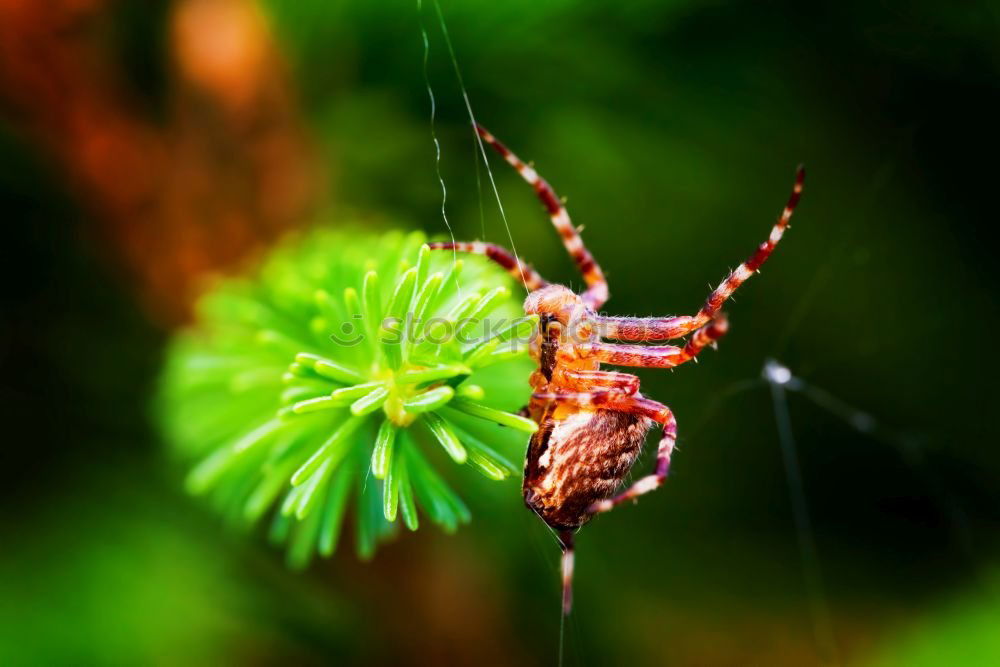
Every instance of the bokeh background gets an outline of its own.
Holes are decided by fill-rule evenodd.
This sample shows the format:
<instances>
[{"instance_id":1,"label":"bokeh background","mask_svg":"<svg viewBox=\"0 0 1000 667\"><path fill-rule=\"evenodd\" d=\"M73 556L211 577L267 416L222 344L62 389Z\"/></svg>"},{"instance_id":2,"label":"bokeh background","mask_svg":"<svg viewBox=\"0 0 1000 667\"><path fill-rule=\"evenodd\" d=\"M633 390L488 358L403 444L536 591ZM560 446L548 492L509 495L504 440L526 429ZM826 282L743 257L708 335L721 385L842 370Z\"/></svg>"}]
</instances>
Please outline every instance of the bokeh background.
<instances>
[{"instance_id":1,"label":"bokeh background","mask_svg":"<svg viewBox=\"0 0 1000 667\"><path fill-rule=\"evenodd\" d=\"M718 351L674 372L642 372L645 392L673 406L680 424L680 452L666 488L587 527L578 538L577 605L565 629L565 664L982 665L1000 662L1000 569L996 355L990 351L996 313L996 157L1000 144L1000 11L996 3L618 2L441 2L475 115L554 183L611 279L610 313L646 315L692 312L715 283L762 239L787 196L796 163L808 165L806 190L791 231L767 267L728 306L733 329ZM511 242L475 153L462 93L431 3L219 0L1 2L0 7L0 211L3 221L2 407L7 425L0 458L0 662L6 664L555 663L559 644L558 547L521 502L517 482L483 483L467 496L475 520L453 537L429 528L399 537L364 565L347 549L299 574L259 537L235 534L181 488L183 473L163 450L150 407L165 344L210 276L245 271L285 232L315 223L419 228L444 235L420 29L426 29L450 222L457 238ZM491 162L516 248L552 279L580 283L531 192L495 159ZM803 384L781 398L759 378L770 357L786 365ZM776 405L796 445L804 504L797 503L775 417Z\"/></svg>"}]
</instances>

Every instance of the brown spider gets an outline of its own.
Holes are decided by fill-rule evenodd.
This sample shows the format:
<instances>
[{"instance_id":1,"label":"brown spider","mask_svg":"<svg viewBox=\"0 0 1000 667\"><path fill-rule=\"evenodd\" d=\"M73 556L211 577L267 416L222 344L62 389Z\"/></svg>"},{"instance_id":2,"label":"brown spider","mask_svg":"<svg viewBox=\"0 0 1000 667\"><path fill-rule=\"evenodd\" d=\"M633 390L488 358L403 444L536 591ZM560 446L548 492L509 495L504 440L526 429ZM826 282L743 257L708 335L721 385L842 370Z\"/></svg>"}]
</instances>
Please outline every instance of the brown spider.
<instances>
[{"instance_id":1,"label":"brown spider","mask_svg":"<svg viewBox=\"0 0 1000 667\"><path fill-rule=\"evenodd\" d=\"M640 394L638 376L600 369L602 364L633 367L671 368L695 358L701 350L725 334L728 322L720 310L724 301L766 261L787 227L802 190L804 170L799 166L791 196L767 240L714 290L695 316L648 318L603 316L596 311L609 299L607 280L571 222L568 213L550 185L480 125L475 130L534 188L583 276L588 288L580 295L561 285L547 283L537 272L500 246L479 242L434 242L431 247L484 255L504 267L530 290L524 304L525 313L539 315L539 329L530 351L539 366L529 379L534 392L526 412L541 426L530 441L524 469L523 492L525 504L558 533L563 549L563 611L569 613L573 564L573 536L592 516L660 487L667 476L677 434L676 420L669 408ZM654 472L615 494L641 450L647 432L655 421L663 427ZM602 338L635 342L660 341L680 338L693 333L684 347L627 345L602 342Z\"/></svg>"}]
</instances>

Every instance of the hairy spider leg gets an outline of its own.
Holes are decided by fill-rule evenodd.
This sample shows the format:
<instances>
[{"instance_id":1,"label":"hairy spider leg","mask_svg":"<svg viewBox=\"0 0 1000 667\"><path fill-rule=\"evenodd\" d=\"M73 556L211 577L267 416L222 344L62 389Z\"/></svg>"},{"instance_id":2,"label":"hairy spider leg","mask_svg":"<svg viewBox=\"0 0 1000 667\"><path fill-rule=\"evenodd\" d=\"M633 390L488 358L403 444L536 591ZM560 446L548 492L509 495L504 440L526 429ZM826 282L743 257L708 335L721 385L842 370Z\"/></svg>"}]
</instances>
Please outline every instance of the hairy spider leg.
<instances>
[{"instance_id":1,"label":"hairy spider leg","mask_svg":"<svg viewBox=\"0 0 1000 667\"><path fill-rule=\"evenodd\" d=\"M695 359L702 350L722 337L728 331L728 321L724 315L720 314L706 326L695 331L691 338L684 347L674 346L646 346L597 342L568 345L564 354L574 359L595 359L602 363L619 366L657 368L671 368Z\"/></svg>"},{"instance_id":2,"label":"hairy spider leg","mask_svg":"<svg viewBox=\"0 0 1000 667\"><path fill-rule=\"evenodd\" d=\"M708 297L697 315L660 318L648 318L597 316L595 320L601 337L606 338L639 342L643 341L666 340L682 337L710 322L722 305L742 283L746 281L768 258L780 240L800 199L805 175L804 168L799 166L792 192L779 218L773 227L767 241L763 242L749 258L732 272Z\"/></svg>"},{"instance_id":3,"label":"hairy spider leg","mask_svg":"<svg viewBox=\"0 0 1000 667\"><path fill-rule=\"evenodd\" d=\"M619 390L629 395L635 394L639 390L640 382L638 377L631 374L613 371L595 370L557 369L554 375L559 374L556 378L561 385L572 389L585 390L595 388Z\"/></svg>"},{"instance_id":4,"label":"hairy spider leg","mask_svg":"<svg viewBox=\"0 0 1000 667\"><path fill-rule=\"evenodd\" d=\"M482 139L493 147L533 188L546 209L553 224L560 235L567 250L581 271L588 288L581 296L586 304L595 310L599 308L607 301L609 294L607 282L603 272L591 254L584 245L581 236L573 225L567 211L553 189L531 166L526 164L482 126L476 124L475 128Z\"/></svg>"},{"instance_id":5,"label":"hairy spider leg","mask_svg":"<svg viewBox=\"0 0 1000 667\"><path fill-rule=\"evenodd\" d=\"M458 252L481 255L498 264L530 291L538 289L549 284L531 266L521 261L506 249L495 244L478 242L433 242L428 244L429 248L436 249L454 250Z\"/></svg>"},{"instance_id":6,"label":"hairy spider leg","mask_svg":"<svg viewBox=\"0 0 1000 667\"><path fill-rule=\"evenodd\" d=\"M562 391L564 390L536 392L531 396L533 402L574 405L584 409L600 409L619 410L619 402L632 397L626 390L614 388L615 389L600 389L588 391Z\"/></svg>"},{"instance_id":7,"label":"hairy spider leg","mask_svg":"<svg viewBox=\"0 0 1000 667\"><path fill-rule=\"evenodd\" d=\"M554 376L565 388L557 391L539 391L532 394L529 405L524 408L524 416L543 412L545 407L553 397L565 396L567 400L561 401L591 407L606 406L614 400L637 394L641 381L636 375L612 371L559 369ZM550 384L539 370L532 373L531 382L532 387L545 387Z\"/></svg>"}]
</instances>

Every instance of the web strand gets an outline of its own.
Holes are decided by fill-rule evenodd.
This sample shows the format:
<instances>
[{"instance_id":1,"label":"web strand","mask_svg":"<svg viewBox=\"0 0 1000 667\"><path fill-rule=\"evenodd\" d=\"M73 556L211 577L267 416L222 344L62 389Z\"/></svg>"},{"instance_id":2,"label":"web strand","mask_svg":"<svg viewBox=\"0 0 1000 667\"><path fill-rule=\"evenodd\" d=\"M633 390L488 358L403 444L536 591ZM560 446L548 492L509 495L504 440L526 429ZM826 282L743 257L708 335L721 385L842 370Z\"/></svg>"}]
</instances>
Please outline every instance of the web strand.
<instances>
[{"instance_id":1,"label":"web strand","mask_svg":"<svg viewBox=\"0 0 1000 667\"><path fill-rule=\"evenodd\" d=\"M475 168L477 201L478 201L481 226L481 239L486 241L486 230L485 213L482 190L481 170L479 148L479 137L478 132L473 134L473 156Z\"/></svg>"},{"instance_id":2,"label":"web strand","mask_svg":"<svg viewBox=\"0 0 1000 667\"><path fill-rule=\"evenodd\" d=\"M776 423L788 485L789 497L794 519L813 629L815 640L826 662L840 665L819 558L807 505L795 441L788 408L785 387L791 378L790 371L775 362L768 361L764 369L764 375L770 386Z\"/></svg>"},{"instance_id":3,"label":"web strand","mask_svg":"<svg viewBox=\"0 0 1000 667\"><path fill-rule=\"evenodd\" d=\"M432 140L435 148L435 169L442 193L441 208L441 214L453 245L456 239L446 213L447 197L447 188L441 172L441 146L436 131L436 101L430 81L428 67L430 50L428 36L422 18L422 0L416 0L423 46L423 55L422 68L424 80L430 103L430 128ZM453 262L457 263L457 250L453 250ZM456 284L461 292L461 287L456 276Z\"/></svg>"},{"instance_id":4,"label":"web strand","mask_svg":"<svg viewBox=\"0 0 1000 667\"><path fill-rule=\"evenodd\" d=\"M923 439L917 435L900 432L885 424L871 414L849 404L822 388L807 382L794 374L778 362L772 359L765 365L765 375L778 373L777 381L781 381L785 389L798 394L847 424L859 433L891 446L898 451L903 461L918 473L948 519L954 542L971 564L976 561L971 530L966 512L953 494L948 489L928 461L924 451Z\"/></svg>"},{"instance_id":5,"label":"web strand","mask_svg":"<svg viewBox=\"0 0 1000 667\"><path fill-rule=\"evenodd\" d=\"M499 193L488 159L482 139L474 129L477 124L468 94L455 53L438 0L432 0L442 33L460 89L462 96L479 149L480 154L485 165L491 186L497 202L498 208L506 230L512 251L519 267L522 267L517 250ZM522 268L522 284L526 283Z\"/></svg>"}]
</instances>

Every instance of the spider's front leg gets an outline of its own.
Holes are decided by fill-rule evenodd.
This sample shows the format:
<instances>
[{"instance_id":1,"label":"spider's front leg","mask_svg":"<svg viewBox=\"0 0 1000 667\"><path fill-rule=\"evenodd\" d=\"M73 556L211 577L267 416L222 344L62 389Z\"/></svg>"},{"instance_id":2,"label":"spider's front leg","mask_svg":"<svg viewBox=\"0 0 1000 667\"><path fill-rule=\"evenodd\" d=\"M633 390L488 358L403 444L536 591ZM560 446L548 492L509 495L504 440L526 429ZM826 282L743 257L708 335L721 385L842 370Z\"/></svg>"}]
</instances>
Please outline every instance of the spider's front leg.
<instances>
[{"instance_id":1,"label":"spider's front leg","mask_svg":"<svg viewBox=\"0 0 1000 667\"><path fill-rule=\"evenodd\" d=\"M665 480L669 472L671 457L677 439L677 425L673 413L668 407L657 402L641 396L634 396L614 408L622 411L647 417L662 425L662 436L658 446L654 472L636 481L626 490L611 498L596 502L591 506L589 511L594 514L608 511L619 504L659 488Z\"/></svg>"}]
</instances>

